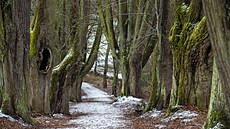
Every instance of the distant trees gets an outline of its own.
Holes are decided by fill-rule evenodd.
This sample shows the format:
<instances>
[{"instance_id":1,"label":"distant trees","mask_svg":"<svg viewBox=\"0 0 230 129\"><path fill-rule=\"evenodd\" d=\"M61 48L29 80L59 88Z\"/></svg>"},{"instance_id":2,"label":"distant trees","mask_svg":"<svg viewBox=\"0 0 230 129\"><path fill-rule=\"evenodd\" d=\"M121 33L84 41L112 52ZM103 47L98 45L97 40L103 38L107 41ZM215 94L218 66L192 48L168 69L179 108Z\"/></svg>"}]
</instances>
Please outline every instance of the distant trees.
<instances>
[{"instance_id":1,"label":"distant trees","mask_svg":"<svg viewBox=\"0 0 230 129\"><path fill-rule=\"evenodd\" d=\"M69 37L68 41L69 45L69 49L67 53L61 62L52 70L51 83L50 99L51 105L51 111L54 113L60 113L69 114L69 100L80 102L81 100L81 86L83 77L87 74L93 65L96 58L99 47L102 31L99 22L97 26L94 42L93 46L88 58L86 58L87 42L87 37L90 17L89 12L90 14L90 1L82 0L73 0L69 2L65 1L65 4L68 4L70 13L70 15L66 17L70 19L69 23L70 29Z\"/></svg>"},{"instance_id":2,"label":"distant trees","mask_svg":"<svg viewBox=\"0 0 230 129\"><path fill-rule=\"evenodd\" d=\"M141 87L140 80L142 69L147 61L146 60L146 56L148 60L148 58L152 52L154 47L154 43L150 40L153 36L150 30L151 30L153 19L150 14L152 13L154 3L151 1L140 0L130 1L131 0L126 1L122 0L114 1L107 1L97 0L98 9L101 23L102 23L103 31L107 40L110 45L113 57L119 64L121 69L122 77L122 82L121 95L129 95L140 96ZM116 33L114 25L118 27L118 34ZM115 11L117 8L118 12L116 14ZM119 23L117 25L113 24L117 22ZM114 16L117 14L117 17Z\"/></svg>"}]
</instances>

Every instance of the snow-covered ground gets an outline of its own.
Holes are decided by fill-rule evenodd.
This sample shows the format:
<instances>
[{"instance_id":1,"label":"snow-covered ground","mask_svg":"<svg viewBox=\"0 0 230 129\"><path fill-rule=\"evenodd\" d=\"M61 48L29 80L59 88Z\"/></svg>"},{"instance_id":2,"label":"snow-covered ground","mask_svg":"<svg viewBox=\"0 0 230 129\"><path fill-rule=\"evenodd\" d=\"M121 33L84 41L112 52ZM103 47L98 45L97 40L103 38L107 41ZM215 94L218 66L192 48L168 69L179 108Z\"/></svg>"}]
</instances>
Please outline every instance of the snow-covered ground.
<instances>
[{"instance_id":1,"label":"snow-covered ground","mask_svg":"<svg viewBox=\"0 0 230 129\"><path fill-rule=\"evenodd\" d=\"M142 99L133 97L134 96L127 96L129 97L124 96L122 97L118 97L116 102L113 104L117 104L128 103L134 103L142 101Z\"/></svg>"},{"instance_id":2,"label":"snow-covered ground","mask_svg":"<svg viewBox=\"0 0 230 129\"><path fill-rule=\"evenodd\" d=\"M178 118L182 119L181 122L190 122L194 117L198 116L198 114L194 112L190 111L179 111L175 112L173 115L166 117L168 118L163 119L162 122L168 122L172 120L174 120Z\"/></svg>"},{"instance_id":3,"label":"snow-covered ground","mask_svg":"<svg viewBox=\"0 0 230 129\"><path fill-rule=\"evenodd\" d=\"M82 99L93 99L95 101L112 101L111 99L111 95L109 95L105 92L99 89L94 87L90 84L85 82L83 82L82 85L82 90L87 94L84 96L82 96Z\"/></svg>"},{"instance_id":4,"label":"snow-covered ground","mask_svg":"<svg viewBox=\"0 0 230 129\"><path fill-rule=\"evenodd\" d=\"M146 103L143 99L132 97L134 96L127 96L129 97L124 96L122 97L117 97L116 102L113 103L114 106L119 108L126 112L130 112L128 113L139 111L137 112L142 112L140 111L144 110L144 106Z\"/></svg>"},{"instance_id":5,"label":"snow-covered ground","mask_svg":"<svg viewBox=\"0 0 230 129\"><path fill-rule=\"evenodd\" d=\"M209 129L220 129L224 127L224 125L220 123L218 123L212 128Z\"/></svg>"},{"instance_id":6,"label":"snow-covered ground","mask_svg":"<svg viewBox=\"0 0 230 129\"><path fill-rule=\"evenodd\" d=\"M79 103L70 107L71 109L71 114L77 113L81 112L79 113L87 114L76 118L69 121L68 124L75 124L79 126L78 128L83 129L100 129L121 128L125 128L128 126L125 124L129 124L129 121L125 120L123 114L123 112L118 108L116 108L112 105L108 103L102 102L85 102L83 103Z\"/></svg>"},{"instance_id":7,"label":"snow-covered ground","mask_svg":"<svg viewBox=\"0 0 230 129\"><path fill-rule=\"evenodd\" d=\"M94 87L91 84L83 82L82 89L86 94L85 96L82 96L82 99L90 99L90 101L81 103L71 103L70 106L70 113L72 114L79 113L86 114L71 120L67 123L71 125L74 124L78 125L78 128L83 129L94 129L101 128L99 129L122 128L126 128L129 123L129 121L125 120L123 114L123 112L118 108L117 108L110 104L113 100L112 100L110 95L109 95L103 91Z\"/></svg>"},{"instance_id":8,"label":"snow-covered ground","mask_svg":"<svg viewBox=\"0 0 230 129\"><path fill-rule=\"evenodd\" d=\"M1 109L0 112L0 118L5 118L10 121L19 123L20 124L23 126L30 126L30 125L26 123L21 119L17 120L12 117L1 112Z\"/></svg>"},{"instance_id":9,"label":"snow-covered ground","mask_svg":"<svg viewBox=\"0 0 230 129\"><path fill-rule=\"evenodd\" d=\"M166 114L162 111L158 110L154 108L152 111L149 111L141 115L140 118L155 118L159 117L163 115L164 115Z\"/></svg>"}]
</instances>

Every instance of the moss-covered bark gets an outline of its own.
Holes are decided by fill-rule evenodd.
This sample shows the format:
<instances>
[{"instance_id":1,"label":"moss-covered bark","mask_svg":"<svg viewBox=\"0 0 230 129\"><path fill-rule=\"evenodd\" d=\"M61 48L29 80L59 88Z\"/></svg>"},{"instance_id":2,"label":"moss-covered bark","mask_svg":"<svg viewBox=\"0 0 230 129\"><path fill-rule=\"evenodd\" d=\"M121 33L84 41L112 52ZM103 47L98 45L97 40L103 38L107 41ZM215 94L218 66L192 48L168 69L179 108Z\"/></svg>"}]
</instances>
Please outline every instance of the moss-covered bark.
<instances>
[{"instance_id":1,"label":"moss-covered bark","mask_svg":"<svg viewBox=\"0 0 230 129\"><path fill-rule=\"evenodd\" d=\"M229 73L230 65L230 61L228 60L230 56L230 50L229 52L230 44L230 38L229 40L230 34L230 21L229 17L230 11L230 2L227 0L222 0L218 1L212 0L203 0L204 6L205 14L207 18L208 28L214 54L216 60L217 68L219 72L220 79L223 91L225 95L226 102L228 109L228 116L230 116L230 85L229 87L230 81L230 71Z\"/></svg>"},{"instance_id":2,"label":"moss-covered bark","mask_svg":"<svg viewBox=\"0 0 230 129\"><path fill-rule=\"evenodd\" d=\"M55 41L57 37L56 33L54 33L55 29L55 24L51 24L53 23L57 20L53 15L57 10L57 4L52 4L52 1L46 1L42 0L37 2L37 7L36 7L32 22L31 21L30 45L31 49L30 50L31 66L30 73L31 71L30 84L33 88L31 90L31 96L33 96L31 100L31 108L32 108L34 112L44 113L45 114L49 114L50 112L50 103L49 99L50 85L50 78L52 70L54 58L54 47Z\"/></svg>"},{"instance_id":3,"label":"moss-covered bark","mask_svg":"<svg viewBox=\"0 0 230 129\"><path fill-rule=\"evenodd\" d=\"M218 124L221 125L220 128L227 129L230 127L230 118L227 113L227 110L225 96L224 96L222 87L220 82L219 75L216 64L215 60L213 63L212 86L210 100L209 109L207 119L203 128L205 129L209 129L212 128Z\"/></svg>"},{"instance_id":4,"label":"moss-covered bark","mask_svg":"<svg viewBox=\"0 0 230 129\"><path fill-rule=\"evenodd\" d=\"M3 48L4 34L4 32L3 23L2 18L3 20L2 15L3 17L2 13L2 9L0 9L0 107L2 103L3 85L4 87L3 78L3 54L4 56L3 52Z\"/></svg>"},{"instance_id":5,"label":"moss-covered bark","mask_svg":"<svg viewBox=\"0 0 230 129\"><path fill-rule=\"evenodd\" d=\"M173 10L173 6L171 1L166 0L160 1L161 0L156 0L155 2L156 12L156 16L157 22L156 20L157 26L156 24L157 36L157 43L159 43L155 46L153 58L152 77L152 89L150 94L150 98L147 106L145 110L146 111L150 110L153 108L161 109L166 108L168 107L170 99L170 95L172 83L172 59L171 44L169 43L168 34L172 26L173 20L172 21L173 15L169 13Z\"/></svg>"},{"instance_id":6,"label":"moss-covered bark","mask_svg":"<svg viewBox=\"0 0 230 129\"><path fill-rule=\"evenodd\" d=\"M157 58L159 54L159 50L158 48L159 44L157 44L154 50L153 55L153 59L152 74L152 88L150 94L149 100L147 105L144 111L146 112L151 110L155 107L156 107L157 104L159 99L158 97L158 93L160 93L158 86L158 82L157 84L159 78L157 78L157 75L160 73L158 73L159 71L157 69L158 63L157 63L158 58Z\"/></svg>"},{"instance_id":7,"label":"moss-covered bark","mask_svg":"<svg viewBox=\"0 0 230 129\"><path fill-rule=\"evenodd\" d=\"M172 98L171 105L178 105L191 104L196 105L202 108L207 108L209 103L210 87L211 84L212 58L210 43L208 37L207 31L206 20L202 15L202 1L192 0L189 6L184 3L180 0L177 7L175 17L174 24L171 30L171 34L169 38L172 43L173 53L173 63L174 61L173 67L174 71L173 72L173 86L171 98Z\"/></svg>"},{"instance_id":8,"label":"moss-covered bark","mask_svg":"<svg viewBox=\"0 0 230 129\"><path fill-rule=\"evenodd\" d=\"M30 11L30 1L25 1L21 0L15 1L8 1L2 0L0 4L2 13L1 18L2 22L1 26L4 30L4 40L2 40L1 45L3 45L4 51L3 69L4 81L3 99L2 110L3 113L11 115L15 117L20 117L27 122L34 123L34 122L29 113L30 112L29 107L28 94L28 90L30 86L29 83L29 70L30 66L29 65L30 61L29 59L30 39L29 35Z\"/></svg>"},{"instance_id":9,"label":"moss-covered bark","mask_svg":"<svg viewBox=\"0 0 230 129\"><path fill-rule=\"evenodd\" d=\"M71 44L71 48L69 49L68 53L62 61L54 68L52 72L51 83L51 94L50 92L51 109L53 113L60 113L69 114L69 100L81 102L81 86L83 77L88 73L92 66L97 56L98 51L100 43L102 32L102 28L98 25L93 47L88 58L86 60L86 53L87 37L89 22L89 17L90 1L78 0L80 1L73 1L69 3L71 7L70 10L71 14L69 18L70 18L71 33L70 34L69 44Z\"/></svg>"},{"instance_id":10,"label":"moss-covered bark","mask_svg":"<svg viewBox=\"0 0 230 129\"><path fill-rule=\"evenodd\" d=\"M4 77L3 72L3 68L2 57L0 57L0 106L1 106L3 98L3 90L4 84L4 80L3 75ZM0 54L1 55L2 55L1 51Z\"/></svg>"}]
</instances>

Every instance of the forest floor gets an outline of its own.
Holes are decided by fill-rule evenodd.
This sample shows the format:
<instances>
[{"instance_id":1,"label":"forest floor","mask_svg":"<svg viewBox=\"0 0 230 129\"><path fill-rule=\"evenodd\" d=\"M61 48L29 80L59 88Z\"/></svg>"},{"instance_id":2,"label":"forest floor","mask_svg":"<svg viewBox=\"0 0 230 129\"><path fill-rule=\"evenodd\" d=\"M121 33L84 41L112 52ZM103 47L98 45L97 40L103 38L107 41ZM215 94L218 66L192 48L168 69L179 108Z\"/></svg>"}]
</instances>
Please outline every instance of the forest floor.
<instances>
[{"instance_id":1,"label":"forest floor","mask_svg":"<svg viewBox=\"0 0 230 129\"><path fill-rule=\"evenodd\" d=\"M74 102L70 103L70 110L71 116L65 116L61 114L55 114L52 116L42 116L42 115L34 117L38 122L39 124L35 126L32 126L24 123L20 120L16 120L13 118L4 114L0 113L0 128L10 129L31 128L65 128L72 129L70 128L85 129L201 129L206 117L207 111L202 110L195 107L189 106L184 106L174 113L167 115L165 111L161 111L154 109L151 111L146 113L136 112L134 106L142 101L148 102L147 100L138 98L130 97L120 97L116 98L110 95L111 91L110 81L107 89L103 89L101 83L102 81L100 77L96 77L91 75L88 75L84 82L82 87L83 95L82 97L83 101L82 103L76 103Z\"/></svg>"}]
</instances>

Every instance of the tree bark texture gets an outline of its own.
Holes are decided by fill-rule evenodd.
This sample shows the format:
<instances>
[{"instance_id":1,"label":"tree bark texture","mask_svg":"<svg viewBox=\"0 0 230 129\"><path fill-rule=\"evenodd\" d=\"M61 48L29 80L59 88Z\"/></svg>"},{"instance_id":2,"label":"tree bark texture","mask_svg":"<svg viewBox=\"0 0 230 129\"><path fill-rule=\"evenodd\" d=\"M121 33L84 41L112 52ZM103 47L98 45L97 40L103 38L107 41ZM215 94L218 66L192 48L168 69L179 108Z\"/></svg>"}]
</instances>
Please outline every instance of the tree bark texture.
<instances>
[{"instance_id":1,"label":"tree bark texture","mask_svg":"<svg viewBox=\"0 0 230 129\"><path fill-rule=\"evenodd\" d=\"M110 49L109 45L107 45L106 53L105 58L104 66L103 77L103 88L107 88L107 78L108 64L108 60Z\"/></svg>"},{"instance_id":2,"label":"tree bark texture","mask_svg":"<svg viewBox=\"0 0 230 129\"><path fill-rule=\"evenodd\" d=\"M219 75L216 64L215 60L214 58L213 66L212 83L211 94L210 98L210 102L208 112L207 119L204 126L205 129L209 129L212 128L218 124L224 125L224 127L221 127L226 129L230 127L230 117L228 116L228 112L226 104L226 100L223 91L220 81Z\"/></svg>"},{"instance_id":3,"label":"tree bark texture","mask_svg":"<svg viewBox=\"0 0 230 129\"><path fill-rule=\"evenodd\" d=\"M1 0L1 10L0 8L2 14L0 19L2 20L1 28L4 32L3 35L4 39L1 43L3 58L3 69L4 83L2 111L3 113L11 115L15 117L20 117L24 120L28 122L33 123L33 121L30 116L29 113L28 91L29 87L29 75L30 61L29 57L30 45L30 32L29 28L30 24L30 0L15 0L11 1Z\"/></svg>"},{"instance_id":4,"label":"tree bark texture","mask_svg":"<svg viewBox=\"0 0 230 129\"><path fill-rule=\"evenodd\" d=\"M74 1L70 2L71 6L70 10L71 14L70 19L70 25L71 27L69 43L71 46L67 54L63 60L54 68L52 72L51 83L52 84L51 89L51 109L53 113L60 113L69 114L69 101L72 100L77 101L81 101L81 85L83 77L88 73L92 66L97 56L98 51L101 37L102 33L102 28L101 30L100 24L98 25L93 47L88 58L86 60L86 46L87 40L86 38L88 30L87 30L89 23L89 16L87 8L90 6L89 1L80 0L78 1L72 0Z\"/></svg>"},{"instance_id":5,"label":"tree bark texture","mask_svg":"<svg viewBox=\"0 0 230 129\"><path fill-rule=\"evenodd\" d=\"M134 38L131 45L130 52L129 57L130 55L130 62L129 60L130 70L130 94L137 97L141 97L142 90L141 85L141 81L142 67L143 69L142 63L143 59L144 51L147 45L147 41L145 40L144 36L147 35L146 31L148 27L148 25L150 21L150 17L147 17L148 14L152 12L153 4L154 2L147 1L145 2L140 0L139 3L139 8L137 12L139 14L143 13L143 15L138 15L136 19L134 35Z\"/></svg>"},{"instance_id":6,"label":"tree bark texture","mask_svg":"<svg viewBox=\"0 0 230 129\"><path fill-rule=\"evenodd\" d=\"M3 18L2 9L0 9L0 56L1 54L0 59L0 106L1 106L3 98L2 99L3 95L2 97L3 93L3 88L4 84L3 81L4 83L3 72L3 62L2 58L3 52L4 48L3 50L4 37L4 33Z\"/></svg>"},{"instance_id":7,"label":"tree bark texture","mask_svg":"<svg viewBox=\"0 0 230 129\"><path fill-rule=\"evenodd\" d=\"M219 73L221 85L223 87L227 105L228 107L228 113L230 110L230 70L229 72L230 66L230 59L229 61L230 55L230 6L230 2L227 0L221 0L217 1L213 0L203 0L203 6L205 11L204 11L207 18L208 27L209 33L211 40L212 46L216 60L217 68ZM229 115L230 117L230 112Z\"/></svg>"},{"instance_id":8,"label":"tree bark texture","mask_svg":"<svg viewBox=\"0 0 230 129\"><path fill-rule=\"evenodd\" d=\"M118 96L118 90L122 89L119 87L119 81L120 83L118 76L120 70L119 69L119 62L115 59L113 57L113 67L114 71L113 75L112 88L112 93L114 96Z\"/></svg>"},{"instance_id":9,"label":"tree bark texture","mask_svg":"<svg viewBox=\"0 0 230 129\"><path fill-rule=\"evenodd\" d=\"M147 106L144 111L148 111L153 109L151 108L156 108L160 109L168 107L170 101L170 97L172 84L172 73L173 69L172 60L172 56L171 45L168 38L170 30L173 24L173 20L169 20L169 19L173 19L173 15L169 13L173 11L174 9L173 2L167 1L169 0L165 0L161 1L157 0L155 1L156 13L157 24L156 28L158 37L157 36L158 41L157 45L155 47L153 56L152 77L152 89L150 94L150 98Z\"/></svg>"},{"instance_id":10,"label":"tree bark texture","mask_svg":"<svg viewBox=\"0 0 230 129\"><path fill-rule=\"evenodd\" d=\"M206 18L202 16L202 2L198 0L193 0L189 3L184 3L179 0L177 5L175 17L174 24L171 30L169 39L172 43L173 61L173 84L171 98L171 105L179 105L190 104L195 105L202 108L207 108L209 104L210 92L211 88L212 62L213 58L212 56L210 42L208 36L207 28L206 23Z\"/></svg>"},{"instance_id":11,"label":"tree bark texture","mask_svg":"<svg viewBox=\"0 0 230 129\"><path fill-rule=\"evenodd\" d=\"M153 6L153 1L137 0L134 1L130 0L126 1L122 0L118 0L118 15L117 19L119 32L118 37L115 37L114 33L113 20L113 13L112 7L108 1L104 1L104 5L102 0L97 1L100 19L102 23L103 30L106 38L111 47L113 57L118 61L121 66L122 79L122 83L121 94L126 96L130 94L134 96L140 97L141 89L141 83L140 85L141 79L142 67L145 67L141 64L146 64L147 58L142 55L149 57L154 47L147 42L152 41L145 37L147 34L152 36L149 27L153 25L151 25L153 20L147 15L151 13ZM146 49L147 46L152 49ZM117 42L117 41L119 41L119 46ZM137 14L139 15L132 15Z\"/></svg>"},{"instance_id":12,"label":"tree bark texture","mask_svg":"<svg viewBox=\"0 0 230 129\"><path fill-rule=\"evenodd\" d=\"M49 99L50 87L50 78L52 70L54 57L53 55L54 39L54 27L51 23L55 21L51 15L56 10L52 10L51 6L48 6L51 4L51 0L49 1L44 1L42 0L37 2L37 8L34 17L34 25L32 22L31 29L31 40L30 44L31 48L30 54L31 60L31 66L30 73L31 71L30 83L33 88L32 89L33 94L32 103L32 107L33 111L41 113L49 114L50 112L50 103Z\"/></svg>"}]
</instances>

